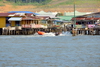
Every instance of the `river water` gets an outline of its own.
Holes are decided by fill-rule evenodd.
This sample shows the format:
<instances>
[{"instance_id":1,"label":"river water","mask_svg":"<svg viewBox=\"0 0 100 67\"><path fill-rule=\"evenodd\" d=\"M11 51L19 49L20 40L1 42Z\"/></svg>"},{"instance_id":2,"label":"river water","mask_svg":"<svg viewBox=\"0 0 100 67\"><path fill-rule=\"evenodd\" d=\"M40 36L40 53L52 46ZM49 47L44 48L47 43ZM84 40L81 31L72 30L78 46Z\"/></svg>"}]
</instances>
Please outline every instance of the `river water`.
<instances>
[{"instance_id":1,"label":"river water","mask_svg":"<svg viewBox=\"0 0 100 67\"><path fill-rule=\"evenodd\" d=\"M90 36L82 35L74 36L74 37L70 35L58 36L49 36L31 35L26 35L28 36L23 35L17 36L17 35L15 36L0 36L0 67L100 67L100 36Z\"/></svg>"}]
</instances>

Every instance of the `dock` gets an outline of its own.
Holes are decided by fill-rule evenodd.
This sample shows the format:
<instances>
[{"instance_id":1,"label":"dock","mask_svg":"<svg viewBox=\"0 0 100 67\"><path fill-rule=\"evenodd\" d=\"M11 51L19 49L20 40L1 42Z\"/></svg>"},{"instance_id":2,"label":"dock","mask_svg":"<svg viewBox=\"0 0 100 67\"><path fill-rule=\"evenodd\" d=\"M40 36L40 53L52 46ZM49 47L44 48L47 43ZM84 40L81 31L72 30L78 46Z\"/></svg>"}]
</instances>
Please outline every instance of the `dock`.
<instances>
[{"instance_id":1,"label":"dock","mask_svg":"<svg viewBox=\"0 0 100 67\"><path fill-rule=\"evenodd\" d=\"M58 28L60 29L55 28L51 27L53 28L21 28L21 29L17 27L16 26L13 30L11 26L10 28L8 27L7 27L5 28L0 29L1 33L0 31L1 34L0 35L33 35L39 31L48 32L46 33L53 32L54 33L59 32L60 33L64 31L66 32L68 30L64 28Z\"/></svg>"},{"instance_id":2,"label":"dock","mask_svg":"<svg viewBox=\"0 0 100 67\"><path fill-rule=\"evenodd\" d=\"M100 28L90 28L86 29L84 28L80 28L76 30L72 30L72 34L73 36L80 35L100 35Z\"/></svg>"}]
</instances>

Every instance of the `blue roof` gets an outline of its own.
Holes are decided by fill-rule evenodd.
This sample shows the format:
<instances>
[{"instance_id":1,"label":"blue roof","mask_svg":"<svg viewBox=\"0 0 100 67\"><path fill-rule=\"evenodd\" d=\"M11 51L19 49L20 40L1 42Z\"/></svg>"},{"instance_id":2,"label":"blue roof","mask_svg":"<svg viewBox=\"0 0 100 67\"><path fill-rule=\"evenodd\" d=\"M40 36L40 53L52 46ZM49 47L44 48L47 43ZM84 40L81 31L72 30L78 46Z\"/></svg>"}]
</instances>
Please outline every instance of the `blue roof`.
<instances>
[{"instance_id":1,"label":"blue roof","mask_svg":"<svg viewBox=\"0 0 100 67\"><path fill-rule=\"evenodd\" d=\"M62 22L62 20L54 20L54 22Z\"/></svg>"},{"instance_id":2,"label":"blue roof","mask_svg":"<svg viewBox=\"0 0 100 67\"><path fill-rule=\"evenodd\" d=\"M33 13L34 15L38 15L40 14L28 11L11 11L7 13Z\"/></svg>"}]
</instances>

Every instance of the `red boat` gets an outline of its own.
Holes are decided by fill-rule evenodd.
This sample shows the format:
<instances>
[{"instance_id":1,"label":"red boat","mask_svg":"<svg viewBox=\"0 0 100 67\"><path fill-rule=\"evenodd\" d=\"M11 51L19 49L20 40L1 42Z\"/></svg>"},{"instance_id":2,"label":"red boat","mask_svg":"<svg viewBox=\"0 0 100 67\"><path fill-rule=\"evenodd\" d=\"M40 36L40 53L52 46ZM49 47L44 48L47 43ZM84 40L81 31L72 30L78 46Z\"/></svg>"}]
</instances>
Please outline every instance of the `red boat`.
<instances>
[{"instance_id":1,"label":"red boat","mask_svg":"<svg viewBox=\"0 0 100 67\"><path fill-rule=\"evenodd\" d=\"M41 31L40 31L36 32L40 35L44 35L46 33Z\"/></svg>"}]
</instances>

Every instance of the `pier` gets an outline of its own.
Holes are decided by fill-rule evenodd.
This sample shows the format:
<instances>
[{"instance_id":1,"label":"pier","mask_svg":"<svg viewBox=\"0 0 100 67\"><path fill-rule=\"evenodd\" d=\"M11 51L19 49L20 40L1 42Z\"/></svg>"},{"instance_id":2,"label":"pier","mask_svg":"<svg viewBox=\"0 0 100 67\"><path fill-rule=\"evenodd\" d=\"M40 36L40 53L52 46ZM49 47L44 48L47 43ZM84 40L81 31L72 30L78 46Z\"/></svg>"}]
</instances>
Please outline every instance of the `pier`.
<instances>
[{"instance_id":1,"label":"pier","mask_svg":"<svg viewBox=\"0 0 100 67\"><path fill-rule=\"evenodd\" d=\"M5 27L1 29L0 30L0 35L33 35L39 31L47 32L47 33L51 32L55 33L59 32L60 33L68 31L71 31L73 36L80 35L100 35L100 28L83 28L73 29L69 30L68 28L54 28L56 27L48 28L27 28L13 27Z\"/></svg>"},{"instance_id":2,"label":"pier","mask_svg":"<svg viewBox=\"0 0 100 67\"><path fill-rule=\"evenodd\" d=\"M53 28L27 28L13 27L5 27L1 29L0 28L1 33L0 31L1 34L0 35L33 35L39 31L48 32L46 33L53 32L54 33L59 32L60 33L64 31L68 31L67 30L66 28L58 28L60 29L56 28L51 27Z\"/></svg>"},{"instance_id":3,"label":"pier","mask_svg":"<svg viewBox=\"0 0 100 67\"><path fill-rule=\"evenodd\" d=\"M86 29L84 28L80 28L76 30L74 30L76 29L72 30L72 34L73 36L80 35L100 35L100 28L90 28Z\"/></svg>"}]
</instances>

